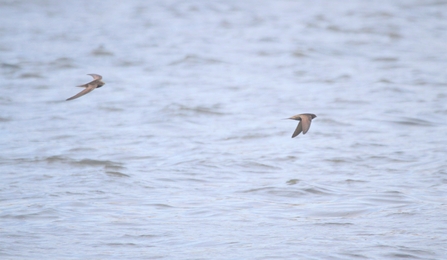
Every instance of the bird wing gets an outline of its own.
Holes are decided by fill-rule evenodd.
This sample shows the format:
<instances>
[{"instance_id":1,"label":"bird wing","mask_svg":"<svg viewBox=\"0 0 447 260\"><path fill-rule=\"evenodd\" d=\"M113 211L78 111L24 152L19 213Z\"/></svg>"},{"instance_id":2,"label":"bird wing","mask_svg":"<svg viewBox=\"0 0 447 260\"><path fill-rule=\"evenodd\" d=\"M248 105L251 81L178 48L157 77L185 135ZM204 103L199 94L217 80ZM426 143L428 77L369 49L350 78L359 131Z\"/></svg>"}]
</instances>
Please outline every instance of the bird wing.
<instances>
[{"instance_id":1,"label":"bird wing","mask_svg":"<svg viewBox=\"0 0 447 260\"><path fill-rule=\"evenodd\" d=\"M101 80L102 78L102 76L97 74L86 74L92 76L94 80Z\"/></svg>"},{"instance_id":2,"label":"bird wing","mask_svg":"<svg viewBox=\"0 0 447 260\"><path fill-rule=\"evenodd\" d=\"M86 87L87 89L88 85L93 84L97 84L102 78L102 76L97 74L86 74L92 76L94 80L88 83L81 85L76 86L79 87Z\"/></svg>"},{"instance_id":3,"label":"bird wing","mask_svg":"<svg viewBox=\"0 0 447 260\"><path fill-rule=\"evenodd\" d=\"M293 138L300 134L302 130L302 122L300 119L300 121L292 136L292 138Z\"/></svg>"},{"instance_id":4,"label":"bird wing","mask_svg":"<svg viewBox=\"0 0 447 260\"><path fill-rule=\"evenodd\" d=\"M95 89L97 85L95 84L85 84L87 85L83 85L79 87L86 87L86 88L74 96L67 99L66 101L72 100L82 96L90 92L94 89Z\"/></svg>"},{"instance_id":5,"label":"bird wing","mask_svg":"<svg viewBox=\"0 0 447 260\"><path fill-rule=\"evenodd\" d=\"M302 124L303 134L306 134L310 127L312 118L310 115L303 115L302 117L301 115L301 120L300 124Z\"/></svg>"}]
</instances>

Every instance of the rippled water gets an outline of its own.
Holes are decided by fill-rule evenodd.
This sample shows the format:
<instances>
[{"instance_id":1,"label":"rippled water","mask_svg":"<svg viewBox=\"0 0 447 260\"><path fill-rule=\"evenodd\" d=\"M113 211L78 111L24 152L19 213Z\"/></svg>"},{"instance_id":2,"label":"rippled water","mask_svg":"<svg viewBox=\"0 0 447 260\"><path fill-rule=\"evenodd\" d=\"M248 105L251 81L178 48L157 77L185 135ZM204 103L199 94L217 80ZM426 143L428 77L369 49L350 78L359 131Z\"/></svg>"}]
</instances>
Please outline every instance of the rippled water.
<instances>
[{"instance_id":1,"label":"rippled water","mask_svg":"<svg viewBox=\"0 0 447 260\"><path fill-rule=\"evenodd\" d=\"M1 198L0 225L0 258L5 259L441 259L447 254L447 155L447 55L447 5L445 1L416 0L378 1L290 1L160 1L2 1L0 5L0 142ZM104 76L105 86L73 101L64 100L80 91L75 86L92 80L86 73L96 73ZM298 122L283 119L305 111L317 114L308 133L290 139Z\"/></svg>"}]
</instances>

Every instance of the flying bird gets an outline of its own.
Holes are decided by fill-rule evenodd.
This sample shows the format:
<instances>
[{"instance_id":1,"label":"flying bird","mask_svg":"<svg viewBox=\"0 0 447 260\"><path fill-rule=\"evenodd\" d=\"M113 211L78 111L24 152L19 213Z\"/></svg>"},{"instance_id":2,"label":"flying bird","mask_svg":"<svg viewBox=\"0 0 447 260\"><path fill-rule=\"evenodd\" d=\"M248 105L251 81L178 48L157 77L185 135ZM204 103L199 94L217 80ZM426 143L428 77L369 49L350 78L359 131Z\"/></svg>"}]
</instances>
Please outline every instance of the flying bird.
<instances>
[{"instance_id":1,"label":"flying bird","mask_svg":"<svg viewBox=\"0 0 447 260\"><path fill-rule=\"evenodd\" d=\"M79 93L74 96L67 99L66 101L72 100L82 96L92 91L96 88L98 88L102 87L105 83L101 81L102 77L101 75L95 74L86 74L92 76L94 80L86 84L78 86L78 87L82 87L86 88Z\"/></svg>"},{"instance_id":2,"label":"flying bird","mask_svg":"<svg viewBox=\"0 0 447 260\"><path fill-rule=\"evenodd\" d=\"M297 120L300 121L297 127L292 136L292 138L297 137L295 136L299 135L302 131L303 135L307 133L310 127L312 119L316 118L317 117L315 114L306 113L302 114L295 115L287 119Z\"/></svg>"}]
</instances>

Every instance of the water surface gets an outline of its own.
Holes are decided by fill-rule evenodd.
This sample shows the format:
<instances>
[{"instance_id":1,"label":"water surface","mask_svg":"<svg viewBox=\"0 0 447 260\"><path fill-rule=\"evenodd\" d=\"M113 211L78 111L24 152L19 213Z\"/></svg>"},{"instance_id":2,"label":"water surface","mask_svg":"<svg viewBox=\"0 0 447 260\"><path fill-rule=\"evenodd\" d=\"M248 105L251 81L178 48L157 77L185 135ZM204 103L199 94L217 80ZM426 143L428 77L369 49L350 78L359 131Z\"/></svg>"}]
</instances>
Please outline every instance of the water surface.
<instances>
[{"instance_id":1,"label":"water surface","mask_svg":"<svg viewBox=\"0 0 447 260\"><path fill-rule=\"evenodd\" d=\"M401 259L440 259L446 255L447 231L446 213L447 167L447 77L445 73L447 32L447 5L441 1L328 1L177 1L0 1L0 143L0 200L0 255L2 259ZM102 74L107 85L75 100L64 101L81 90L75 86L92 80L86 73ZM304 112L317 114L308 133L290 139L298 122L282 119Z\"/></svg>"}]
</instances>

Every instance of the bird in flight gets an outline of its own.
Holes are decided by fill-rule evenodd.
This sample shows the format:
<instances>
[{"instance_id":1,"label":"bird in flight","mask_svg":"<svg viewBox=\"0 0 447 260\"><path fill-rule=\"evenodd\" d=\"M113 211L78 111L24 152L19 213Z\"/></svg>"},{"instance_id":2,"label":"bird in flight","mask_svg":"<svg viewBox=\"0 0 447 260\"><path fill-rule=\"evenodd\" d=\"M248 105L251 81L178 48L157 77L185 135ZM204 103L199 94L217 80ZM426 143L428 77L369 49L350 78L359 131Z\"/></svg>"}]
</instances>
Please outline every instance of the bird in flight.
<instances>
[{"instance_id":1,"label":"bird in flight","mask_svg":"<svg viewBox=\"0 0 447 260\"><path fill-rule=\"evenodd\" d=\"M306 113L302 114L295 115L287 119L297 120L300 121L297 127L292 136L292 138L296 137L298 135L302 132L303 132L303 135L306 134L310 127L312 119L316 118L317 117L315 114Z\"/></svg>"},{"instance_id":2,"label":"bird in flight","mask_svg":"<svg viewBox=\"0 0 447 260\"><path fill-rule=\"evenodd\" d=\"M102 77L101 75L95 74L86 74L92 76L94 80L86 84L78 86L78 87L82 87L86 88L79 93L74 96L67 99L66 101L72 100L82 96L92 91L96 88L98 88L102 87L105 83L101 81Z\"/></svg>"}]
</instances>

